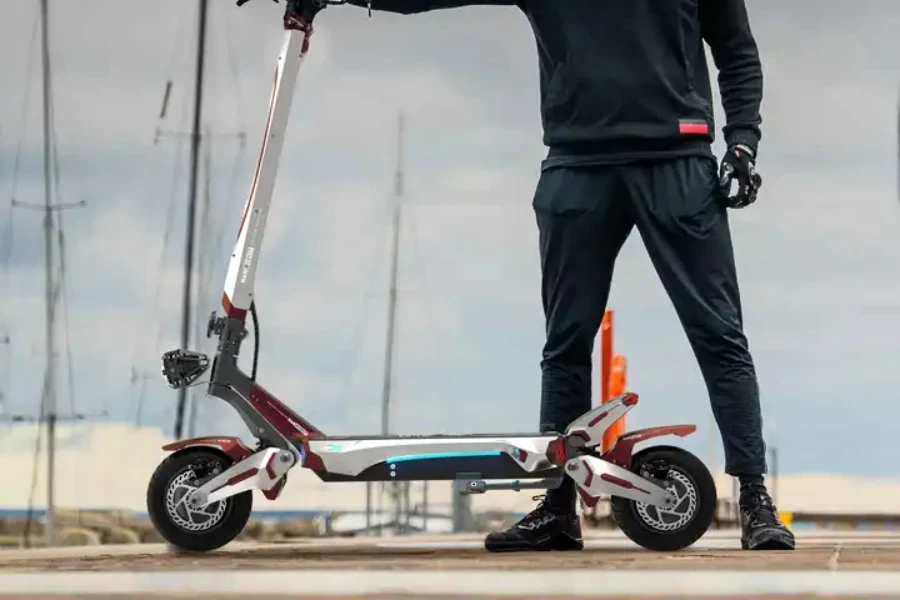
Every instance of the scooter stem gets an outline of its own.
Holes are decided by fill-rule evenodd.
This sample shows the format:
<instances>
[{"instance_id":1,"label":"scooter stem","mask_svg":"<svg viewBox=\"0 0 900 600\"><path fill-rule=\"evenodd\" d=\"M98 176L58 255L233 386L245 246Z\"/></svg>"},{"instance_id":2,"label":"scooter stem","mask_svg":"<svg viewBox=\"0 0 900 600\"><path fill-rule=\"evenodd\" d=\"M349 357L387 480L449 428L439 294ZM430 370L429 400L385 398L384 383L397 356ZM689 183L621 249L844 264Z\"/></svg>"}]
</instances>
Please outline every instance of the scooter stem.
<instances>
[{"instance_id":1,"label":"scooter stem","mask_svg":"<svg viewBox=\"0 0 900 600\"><path fill-rule=\"evenodd\" d=\"M293 2L285 14L284 20L286 32L276 68L262 147L248 198L245 205L236 242L228 267L222 297L222 306L227 316L243 321L254 297L254 283L285 135L296 85L297 74L308 49L312 28L311 20L290 10Z\"/></svg>"}]
</instances>

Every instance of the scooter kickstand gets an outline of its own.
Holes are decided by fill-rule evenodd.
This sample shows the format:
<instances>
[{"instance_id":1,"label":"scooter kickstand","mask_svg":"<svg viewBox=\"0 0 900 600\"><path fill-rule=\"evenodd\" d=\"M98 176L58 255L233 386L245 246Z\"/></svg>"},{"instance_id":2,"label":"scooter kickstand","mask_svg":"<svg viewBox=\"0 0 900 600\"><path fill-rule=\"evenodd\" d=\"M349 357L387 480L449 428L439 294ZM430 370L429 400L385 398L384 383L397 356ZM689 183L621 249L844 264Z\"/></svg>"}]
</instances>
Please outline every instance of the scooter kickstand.
<instances>
[{"instance_id":1,"label":"scooter kickstand","mask_svg":"<svg viewBox=\"0 0 900 600\"><path fill-rule=\"evenodd\" d=\"M295 455L289 451L276 448L266 448L247 457L208 481L191 493L187 501L193 509L199 509L251 489L258 489L265 492L275 487L279 481L296 463Z\"/></svg>"}]
</instances>

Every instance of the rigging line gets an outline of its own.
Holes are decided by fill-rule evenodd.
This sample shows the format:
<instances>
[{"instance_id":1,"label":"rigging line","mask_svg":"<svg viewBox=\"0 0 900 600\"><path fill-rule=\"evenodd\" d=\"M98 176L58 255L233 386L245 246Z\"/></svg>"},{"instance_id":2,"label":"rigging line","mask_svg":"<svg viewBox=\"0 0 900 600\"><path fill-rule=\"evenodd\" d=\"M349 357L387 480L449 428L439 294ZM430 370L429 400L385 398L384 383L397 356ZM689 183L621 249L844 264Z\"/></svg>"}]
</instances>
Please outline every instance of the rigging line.
<instances>
[{"instance_id":1,"label":"rigging line","mask_svg":"<svg viewBox=\"0 0 900 600\"><path fill-rule=\"evenodd\" d=\"M45 421L46 422L49 391L50 374L49 370L45 368L39 414L37 421L37 429L32 464L32 472L26 518L26 522L24 534L26 548L30 546L30 539L36 493L38 466Z\"/></svg>"},{"instance_id":2,"label":"rigging line","mask_svg":"<svg viewBox=\"0 0 900 600\"><path fill-rule=\"evenodd\" d=\"M40 12L36 7L34 14L32 32L27 59L25 87L21 111L21 128L16 145L11 180L10 202L8 206L8 213L6 242L3 257L3 268L2 278L5 290L9 290L9 284L14 234L14 203L18 190L18 184L29 111L31 104L32 81L34 73L37 41L40 22ZM5 389L9 392L12 380L11 363L11 352L7 346L7 372ZM6 341L9 330L5 327L2 342ZM4 301L8 297L4 295Z\"/></svg>"},{"instance_id":3,"label":"rigging line","mask_svg":"<svg viewBox=\"0 0 900 600\"><path fill-rule=\"evenodd\" d=\"M183 140L179 134L176 141L175 156L175 161L171 171L170 199L166 212L163 238L157 261L153 278L153 290L152 299L147 302L144 309L146 315L150 321L155 321L157 325L155 344L155 350L159 350L163 333L163 325L159 319L159 300L162 284L163 274L174 223L174 212L177 196L176 192L182 160ZM184 34L186 25L191 20L186 18L178 18L178 23L174 40L170 50L168 63L165 70L168 82L173 81L176 61ZM187 117L187 94L182 105L182 117L178 131L183 130ZM136 342L133 363L137 362L138 344ZM143 342L144 336L135 334L135 339ZM138 329L143 328L143 324L139 324Z\"/></svg>"},{"instance_id":4,"label":"rigging line","mask_svg":"<svg viewBox=\"0 0 900 600\"><path fill-rule=\"evenodd\" d=\"M161 346L163 333L163 323L160 317L161 309L159 302L161 292L163 273L165 269L165 263L173 231L175 215L175 208L179 197L178 186L184 161L182 156L184 148L184 136L178 136L176 144L175 161L173 165L170 192L170 201L167 214L162 246L156 274L153 298L151 308L152 318L157 324L157 331L155 343L155 350L158 354ZM189 95L185 95L183 104L181 128L185 127L189 112L188 109Z\"/></svg>"},{"instance_id":5,"label":"rigging line","mask_svg":"<svg viewBox=\"0 0 900 600\"><path fill-rule=\"evenodd\" d=\"M27 128L28 109L32 103L30 97L32 89L31 82L33 78L35 58L37 53L35 48L40 20L39 11L35 10L35 15L29 54L27 63L25 92L22 106L21 119L22 129L17 144L15 155L12 177L12 183L11 197L14 201L18 191L18 177L20 169L24 141L26 137L25 132Z\"/></svg>"},{"instance_id":6,"label":"rigging line","mask_svg":"<svg viewBox=\"0 0 900 600\"><path fill-rule=\"evenodd\" d=\"M175 161L173 165L169 210L166 221L163 245L160 254L153 300L151 320L155 321L157 325L155 341L155 351L157 355L161 354L161 347L164 334L164 326L169 320L162 320L162 307L159 302L162 288L163 274L165 270L165 260L169 249L174 226L175 212L179 197L178 184L184 165L187 161L183 159L182 155L185 145L185 136L178 135L177 140ZM185 131L190 113L189 106L192 99L191 94L185 94L182 106L182 119L179 125L179 131ZM175 411L176 407L172 404L171 411Z\"/></svg>"},{"instance_id":7,"label":"rigging line","mask_svg":"<svg viewBox=\"0 0 900 600\"><path fill-rule=\"evenodd\" d=\"M5 349L5 358L3 370L4 379L2 388L0 388L0 392L10 394L12 390L11 354L10 341L6 332L4 332L4 336L0 343ZM8 401L10 397L8 396L5 398L0 398L0 416L3 416L4 411L8 408Z\"/></svg>"},{"instance_id":8,"label":"rigging line","mask_svg":"<svg viewBox=\"0 0 900 600\"><path fill-rule=\"evenodd\" d=\"M190 23L190 19L183 16L177 18L178 23L173 44L170 51L169 60L165 70L168 82L173 80L172 73L174 73L176 57L184 56L178 52L180 46L180 42L184 34L184 30L187 23Z\"/></svg>"},{"instance_id":9,"label":"rigging line","mask_svg":"<svg viewBox=\"0 0 900 600\"><path fill-rule=\"evenodd\" d=\"M213 194L212 185L212 152L211 137L207 131L206 140L202 140L204 156L204 163L203 167L204 179L199 225L197 267L199 284L196 291L195 313L198 319L202 319L204 295L208 293L206 283L209 279L207 272L210 266L211 255L209 245L210 218L211 198ZM200 328L199 326L202 320L197 320L198 332Z\"/></svg>"},{"instance_id":10,"label":"rigging line","mask_svg":"<svg viewBox=\"0 0 900 600\"><path fill-rule=\"evenodd\" d=\"M243 114L239 82L239 68L233 41L233 31L231 25L231 12L222 12L222 36L224 40L229 72L231 76L233 91L230 97L234 99L235 116L238 128L240 140L240 150L236 156L227 190L226 205L230 206L231 197L234 192L240 159L243 155L245 143L243 132L245 124ZM204 267L203 282L208 290L211 284L211 280L219 259L224 230L221 217L214 223L207 221L207 227L211 226L216 233L211 246L207 245L206 249L208 253L205 259Z\"/></svg>"},{"instance_id":11,"label":"rigging line","mask_svg":"<svg viewBox=\"0 0 900 600\"><path fill-rule=\"evenodd\" d=\"M212 196L218 199L218 210L210 215L208 226L210 230L207 249L208 253L204 275L206 288L211 289L214 274L224 278L224 272L227 264L222 258L226 255L222 246L225 235L233 230L226 225L231 223L231 216L236 212L239 205L234 200L236 192L235 188L241 159L243 155L243 145L236 152L225 187L221 192L216 192L217 187L212 175L210 185L213 186Z\"/></svg>"},{"instance_id":12,"label":"rigging line","mask_svg":"<svg viewBox=\"0 0 900 600\"><path fill-rule=\"evenodd\" d=\"M157 320L156 348L160 347L162 332L162 325L159 321L159 299L163 273L172 231L176 198L175 190L178 182L178 173L181 166L182 136L177 136L175 155L176 161L172 170L172 179L169 204L167 208L165 220L165 227L162 244L157 260L153 280L154 293L151 300L146 301L143 313L151 320ZM180 41L184 34L185 23L190 20L179 17L174 42L170 51L169 60L165 72L167 76L167 82L172 82L176 56L179 56ZM139 347L146 338L138 333L144 326L143 322L139 322L134 337L136 341L132 356L132 365L138 362ZM184 127L187 116L186 108L188 100L185 96L179 132ZM155 180L154 174L163 161L158 158L159 162L146 172L151 181ZM162 153L154 153L154 157L160 157ZM147 185L144 189L151 189L151 185ZM148 271L153 267L148 266ZM159 129L157 125L157 134Z\"/></svg>"},{"instance_id":13,"label":"rigging line","mask_svg":"<svg viewBox=\"0 0 900 600\"><path fill-rule=\"evenodd\" d=\"M68 388L70 411L73 417L76 413L73 356L71 345L68 293L68 283L66 267L66 253L63 217L63 211L58 211L56 223L57 229L59 264L58 286L63 312L63 325L66 351ZM51 136L51 146L55 200L58 205L63 204L62 188L60 183L61 177L61 170L58 150L59 146L58 133L55 125L56 121L55 105L51 99L49 124ZM106 400L106 395L104 395L104 403Z\"/></svg>"},{"instance_id":14,"label":"rigging line","mask_svg":"<svg viewBox=\"0 0 900 600\"><path fill-rule=\"evenodd\" d=\"M197 267L197 285L198 293L202 290L202 297L198 295L199 302L195 308L196 318L200 319L198 326L203 320L205 298L209 293L211 281L211 274L216 258L213 254L213 245L211 240L216 230L217 221L211 212L212 198L216 197L216 192L214 188L214 170L212 166L211 147L212 137L207 134L200 144L206 144L209 150L203 149L203 180L202 201L199 222L199 227Z\"/></svg>"},{"instance_id":15,"label":"rigging line","mask_svg":"<svg viewBox=\"0 0 900 600\"><path fill-rule=\"evenodd\" d=\"M411 231L412 252L414 259L415 268L420 272L423 284L427 317L431 331L429 337L432 341L431 348L434 360L439 366L439 376L443 383L442 389L448 391L452 389L452 377L449 376L448 369L449 364L442 350L448 346L438 343L438 333L437 320L435 314L435 303L424 262L422 248L419 238L419 232L416 211L412 209L408 218Z\"/></svg>"},{"instance_id":16,"label":"rigging line","mask_svg":"<svg viewBox=\"0 0 900 600\"><path fill-rule=\"evenodd\" d=\"M161 317L160 298L163 285L163 275L166 269L165 265L170 245L174 225L175 213L178 197L177 189L182 165L183 141L180 136L176 144L175 161L173 165L170 198L166 215L165 228L155 276L154 291L148 312L150 313L150 321L156 323L156 330L154 346L154 351L158 353L161 347L164 334L164 323Z\"/></svg>"},{"instance_id":17,"label":"rigging line","mask_svg":"<svg viewBox=\"0 0 900 600\"><path fill-rule=\"evenodd\" d=\"M70 330L69 307L65 261L64 236L61 227L58 233L58 238L61 269L61 293L63 313L64 339L66 350L67 370L70 411L73 417L76 413L74 367ZM103 393L104 411L105 411L108 396Z\"/></svg>"},{"instance_id":18,"label":"rigging line","mask_svg":"<svg viewBox=\"0 0 900 600\"><path fill-rule=\"evenodd\" d=\"M239 68L233 41L233 31L231 25L231 20L233 11L229 11L224 14L224 36L226 44L226 51L228 63L234 89L233 97L235 102L235 107L236 117L238 124L238 131L244 131L245 122L243 118L243 114L239 82Z\"/></svg>"},{"instance_id":19,"label":"rigging line","mask_svg":"<svg viewBox=\"0 0 900 600\"><path fill-rule=\"evenodd\" d=\"M225 49L231 81L233 88L233 93L229 96L234 100L235 116L239 141L239 151L236 156L227 190L226 205L230 206L232 197L236 190L235 185L241 158L243 157L245 145L244 122L239 82L239 68L233 41L233 32L231 26L231 12L224 12L222 18L222 34L225 44ZM223 217L219 213L219 219L214 223L215 237L210 248L212 256L207 258L205 276L208 287L219 256L224 233L222 223Z\"/></svg>"},{"instance_id":20,"label":"rigging line","mask_svg":"<svg viewBox=\"0 0 900 600\"><path fill-rule=\"evenodd\" d=\"M10 279L11 261L14 235L15 231L14 226L14 212L12 203L8 205L5 240L3 254L2 277L2 289L7 290L11 289L9 283ZM8 302L8 294L3 293L3 300Z\"/></svg>"},{"instance_id":21,"label":"rigging line","mask_svg":"<svg viewBox=\"0 0 900 600\"><path fill-rule=\"evenodd\" d=\"M158 146L156 137L153 146L157 148L153 153L152 164L145 170L146 182L140 187L156 197L156 191L153 184L162 178L158 175L162 171L164 162L163 153ZM154 265L150 250L145 253L145 272L150 272L155 267L154 286L158 286L165 257L167 236ZM132 338L135 342L132 352L131 364L135 364L139 361L138 355L147 338L141 333L145 326L143 319L139 319ZM175 199L174 192L170 192L170 201L165 214L166 236L170 235ZM156 296L152 301L145 296L142 311L142 316L149 316L153 311L153 305L156 301ZM176 145L176 158L180 158L179 154L181 146ZM176 167L180 167L180 161L176 163ZM159 125L157 125L157 136L159 133ZM184 112L181 116L184 120Z\"/></svg>"},{"instance_id":22,"label":"rigging line","mask_svg":"<svg viewBox=\"0 0 900 600\"><path fill-rule=\"evenodd\" d=\"M34 518L33 513L36 494L38 470L40 456L43 438L43 418L36 423L35 441L32 458L32 464L30 486L27 507L25 528L23 534L25 548L30 548L31 542L31 531ZM43 413L43 407L41 412Z\"/></svg>"},{"instance_id":23,"label":"rigging line","mask_svg":"<svg viewBox=\"0 0 900 600\"><path fill-rule=\"evenodd\" d=\"M227 189L229 194L226 197L226 206L230 208L234 203L233 199L237 191L236 184L246 147L242 139L238 151L235 156ZM216 223L216 232L212 256L214 257L211 261L207 273L207 287L211 283L210 279L214 271L215 261L218 261L223 254L222 249L226 228L223 222L225 218L220 218ZM223 215L227 212L230 214L230 211L221 211Z\"/></svg>"},{"instance_id":24,"label":"rigging line","mask_svg":"<svg viewBox=\"0 0 900 600\"><path fill-rule=\"evenodd\" d=\"M390 379L390 389L388 421L392 424L396 423L395 417L398 411L399 401L402 397L402 381L400 375L402 364L402 353L397 351L398 348L402 349L401 332L402 318L398 317L404 313L400 308L403 303L408 301L409 289L400 286L404 279L404 266L405 260L403 230L406 219L406 202L404 197L393 196L389 205L392 209L399 204L401 215L398 231L391 233L397 236L397 268L396 279L393 283L396 289L395 310L394 330L392 334L393 338L393 346L391 370L387 375ZM391 493L397 493L397 482L392 482Z\"/></svg>"},{"instance_id":25,"label":"rigging line","mask_svg":"<svg viewBox=\"0 0 900 600\"><path fill-rule=\"evenodd\" d=\"M58 218L59 227L57 231L60 264L59 289L63 314L64 343L66 350L68 393L71 416L77 414L75 398L75 386L73 354L71 340L71 328L69 314L69 303L68 282L66 266L66 256L65 237L63 231L62 214ZM108 395L104 394L103 407L105 413L107 407Z\"/></svg>"},{"instance_id":26,"label":"rigging line","mask_svg":"<svg viewBox=\"0 0 900 600\"><path fill-rule=\"evenodd\" d=\"M0 268L0 290L10 290L10 277L13 241L15 236L14 221L14 207L11 201L7 208L6 231L4 237L4 242L2 252L2 268ZM1 330L0 328L0 345L4 345L9 343L8 338L9 324L5 319ZM8 293L3 293L0 302L0 307L7 307L11 305ZM5 311L0 313L3 318L8 320L9 316ZM10 352L7 347L7 354ZM5 389L9 390L8 386Z\"/></svg>"},{"instance_id":27,"label":"rigging line","mask_svg":"<svg viewBox=\"0 0 900 600\"><path fill-rule=\"evenodd\" d=\"M374 290L376 278L384 253L378 251L384 240L384 233L391 214L387 206L383 203L382 210L381 236L374 236L373 248L370 254L372 258L367 285L363 297L361 316L357 322L352 336L350 345L351 359L349 371L340 394L346 393L351 389L361 361L362 339L369 320L369 313L366 309L371 299Z\"/></svg>"},{"instance_id":28,"label":"rigging line","mask_svg":"<svg viewBox=\"0 0 900 600\"><path fill-rule=\"evenodd\" d=\"M199 232L197 248L197 275L198 283L193 301L194 323L193 333L195 346L200 350L203 331L205 304L208 294L206 270L209 262L209 246L208 241L211 199L212 193L211 185L212 177L211 171L212 157L212 139L207 129L205 139L201 139L203 187L202 191L199 223ZM206 392L199 388L194 388L189 395L190 399L188 426L189 436L193 438L197 422L200 417L200 403Z\"/></svg>"}]
</instances>

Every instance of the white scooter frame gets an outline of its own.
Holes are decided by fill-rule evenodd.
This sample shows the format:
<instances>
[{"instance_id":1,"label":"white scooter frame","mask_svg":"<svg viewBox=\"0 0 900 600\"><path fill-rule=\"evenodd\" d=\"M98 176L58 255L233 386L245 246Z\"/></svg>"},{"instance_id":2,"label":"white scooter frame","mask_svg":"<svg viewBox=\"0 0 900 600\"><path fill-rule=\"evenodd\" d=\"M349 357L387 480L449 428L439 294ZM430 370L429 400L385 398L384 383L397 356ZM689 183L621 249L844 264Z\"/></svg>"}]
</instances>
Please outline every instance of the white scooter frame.
<instances>
[{"instance_id":1,"label":"white scooter frame","mask_svg":"<svg viewBox=\"0 0 900 600\"><path fill-rule=\"evenodd\" d=\"M639 396L628 392L582 415L562 433L403 437L331 437L324 434L258 385L253 374L248 377L237 365L240 344L248 332L244 324L250 311L259 340L254 298L254 283L298 71L309 47L313 18L325 5L319 0L289 0L284 19L285 36L275 73L263 145L227 272L222 298L223 318L212 314L206 335L219 337L207 392L232 405L259 441L254 450L235 437L205 437L182 440L163 447L177 456L201 449L221 454L227 465L197 479L195 489L183 499L194 513L255 489L273 501L282 491L288 470L298 465L311 470L324 481L380 481L455 480L460 493L473 494L495 489L555 488L565 476L573 479L584 502L591 506L606 494L665 511L675 509L681 497L668 481L639 472L632 463L634 444L669 433L682 437L695 431L693 424L659 427L624 434L606 454L598 452L605 431L636 404ZM208 357L196 352L176 350L163 355L163 374L174 389L192 384L211 366ZM150 510L158 529L167 537L160 519L177 520L171 506L167 517ZM214 543L196 543L191 549L208 549L222 545L220 540ZM710 473L705 472L693 474L705 482ZM163 487L159 493L171 494L171 489ZM175 545L190 545L170 539ZM164 473L165 461L158 471Z\"/></svg>"}]
</instances>

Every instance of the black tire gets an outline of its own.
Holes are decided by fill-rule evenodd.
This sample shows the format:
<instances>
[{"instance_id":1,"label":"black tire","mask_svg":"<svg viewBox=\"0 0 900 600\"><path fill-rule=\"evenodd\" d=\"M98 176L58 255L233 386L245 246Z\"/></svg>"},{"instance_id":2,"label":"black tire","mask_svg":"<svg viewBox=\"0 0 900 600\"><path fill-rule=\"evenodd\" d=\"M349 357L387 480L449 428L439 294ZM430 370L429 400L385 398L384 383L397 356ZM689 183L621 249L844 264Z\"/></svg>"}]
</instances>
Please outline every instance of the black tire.
<instances>
[{"instance_id":1,"label":"black tire","mask_svg":"<svg viewBox=\"0 0 900 600\"><path fill-rule=\"evenodd\" d=\"M205 552L217 549L229 543L241 533L248 521L252 510L252 491L247 491L210 505L203 510L211 513L211 518L200 523L193 523L194 516L176 507L174 516L168 507L175 498L177 490L172 491L173 497L169 498L170 490L179 478L192 479L192 466L200 465L215 466L222 470L229 468L234 463L222 453L208 448L190 448L168 456L157 468L152 476L148 487L146 500L150 520L162 538L178 549L190 552ZM189 480L178 486L197 487Z\"/></svg>"},{"instance_id":2,"label":"black tire","mask_svg":"<svg viewBox=\"0 0 900 600\"><path fill-rule=\"evenodd\" d=\"M611 498L612 518L627 537L640 546L653 551L677 551L691 546L707 532L714 518L717 504L717 493L714 480L706 466L693 454L680 448L668 446L646 448L633 456L631 471L638 473L652 469L658 474L668 468L668 481L683 498L674 508L675 512L684 511L677 515L660 513L655 507L618 497ZM687 486L692 486L694 505L690 504L692 491Z\"/></svg>"}]
</instances>

